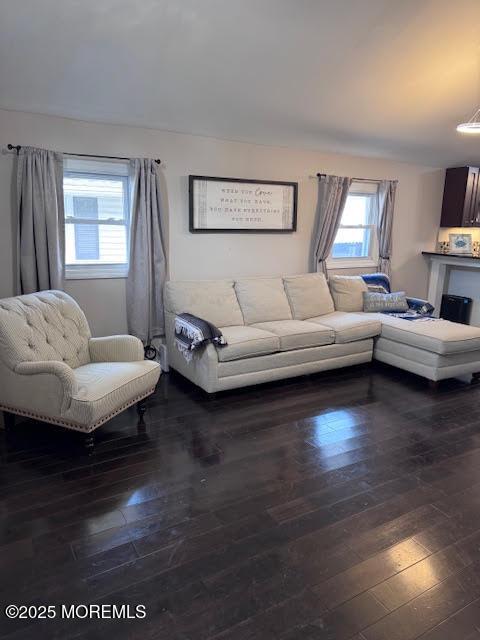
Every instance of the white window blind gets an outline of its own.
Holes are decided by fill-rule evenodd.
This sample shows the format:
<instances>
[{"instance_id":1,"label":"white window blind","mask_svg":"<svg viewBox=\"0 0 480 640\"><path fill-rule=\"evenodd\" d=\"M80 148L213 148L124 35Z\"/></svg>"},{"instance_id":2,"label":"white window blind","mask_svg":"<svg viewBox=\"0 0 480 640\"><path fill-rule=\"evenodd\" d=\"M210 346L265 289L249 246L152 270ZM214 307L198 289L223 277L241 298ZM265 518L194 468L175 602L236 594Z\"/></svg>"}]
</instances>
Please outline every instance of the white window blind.
<instances>
[{"instance_id":1,"label":"white window blind","mask_svg":"<svg viewBox=\"0 0 480 640\"><path fill-rule=\"evenodd\" d=\"M118 162L73 158L67 158L64 163L65 246L65 274L67 278L88 278L125 277L128 272L129 234L129 166L127 162Z\"/></svg>"},{"instance_id":2,"label":"white window blind","mask_svg":"<svg viewBox=\"0 0 480 640\"><path fill-rule=\"evenodd\" d=\"M328 266L333 269L338 268L366 267L375 266L378 261L378 246L377 235L378 213L378 184L367 182L352 182L340 223L328 262Z\"/></svg>"}]
</instances>

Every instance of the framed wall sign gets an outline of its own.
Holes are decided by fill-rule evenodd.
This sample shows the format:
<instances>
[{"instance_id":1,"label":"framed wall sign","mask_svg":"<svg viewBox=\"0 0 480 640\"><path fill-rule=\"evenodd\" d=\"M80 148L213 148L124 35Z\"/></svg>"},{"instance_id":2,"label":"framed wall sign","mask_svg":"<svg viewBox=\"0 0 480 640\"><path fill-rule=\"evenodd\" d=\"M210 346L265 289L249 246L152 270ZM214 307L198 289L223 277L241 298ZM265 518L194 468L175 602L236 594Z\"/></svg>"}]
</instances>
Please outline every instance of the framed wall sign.
<instances>
[{"instance_id":1,"label":"framed wall sign","mask_svg":"<svg viewBox=\"0 0 480 640\"><path fill-rule=\"evenodd\" d=\"M189 224L190 232L224 232L256 233L263 232L296 232L298 182L267 181L199 176L189 175Z\"/></svg>"}]
</instances>

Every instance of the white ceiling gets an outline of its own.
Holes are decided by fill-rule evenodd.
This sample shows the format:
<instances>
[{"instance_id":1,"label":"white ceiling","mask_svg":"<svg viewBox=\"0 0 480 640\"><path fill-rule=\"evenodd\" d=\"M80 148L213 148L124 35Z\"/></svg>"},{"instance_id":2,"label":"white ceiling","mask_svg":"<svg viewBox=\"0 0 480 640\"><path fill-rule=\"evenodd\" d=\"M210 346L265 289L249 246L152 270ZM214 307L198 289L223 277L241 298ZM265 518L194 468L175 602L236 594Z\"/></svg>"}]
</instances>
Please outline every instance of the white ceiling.
<instances>
[{"instance_id":1,"label":"white ceiling","mask_svg":"<svg viewBox=\"0 0 480 640\"><path fill-rule=\"evenodd\" d=\"M438 165L480 162L480 136L469 138L455 133L455 124L470 117L480 102L480 0L0 0L0 107L90 120L135 125L241 140L383 156Z\"/></svg>"}]
</instances>

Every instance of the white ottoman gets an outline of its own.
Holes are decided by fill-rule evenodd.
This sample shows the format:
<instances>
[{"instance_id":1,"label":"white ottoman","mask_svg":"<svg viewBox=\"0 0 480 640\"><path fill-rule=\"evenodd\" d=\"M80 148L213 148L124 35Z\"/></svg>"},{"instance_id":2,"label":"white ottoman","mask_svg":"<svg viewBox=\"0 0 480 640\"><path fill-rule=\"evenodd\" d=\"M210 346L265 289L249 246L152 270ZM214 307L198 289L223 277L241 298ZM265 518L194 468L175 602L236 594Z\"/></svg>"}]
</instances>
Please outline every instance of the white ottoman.
<instances>
[{"instance_id":1,"label":"white ottoman","mask_svg":"<svg viewBox=\"0 0 480 640\"><path fill-rule=\"evenodd\" d=\"M433 381L473 374L480 372L480 327L455 323L441 319L421 320L406 320L382 314L382 330L374 348L374 358L378 360L417 374Z\"/></svg>"}]
</instances>

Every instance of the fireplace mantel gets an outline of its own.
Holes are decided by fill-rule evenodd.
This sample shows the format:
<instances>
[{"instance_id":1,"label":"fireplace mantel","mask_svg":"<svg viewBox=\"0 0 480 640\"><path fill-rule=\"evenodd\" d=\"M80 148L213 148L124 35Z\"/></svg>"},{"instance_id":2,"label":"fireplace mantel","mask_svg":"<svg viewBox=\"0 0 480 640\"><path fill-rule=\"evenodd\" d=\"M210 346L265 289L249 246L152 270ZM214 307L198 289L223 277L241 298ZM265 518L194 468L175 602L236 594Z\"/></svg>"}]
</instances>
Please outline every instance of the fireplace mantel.
<instances>
[{"instance_id":1,"label":"fireplace mantel","mask_svg":"<svg viewBox=\"0 0 480 640\"><path fill-rule=\"evenodd\" d=\"M449 271L453 268L474 269L480 269L480 257L475 257L471 255L451 254L446 254L435 252L429 252L425 251L421 253L431 261L430 273L428 291L428 300L435 308L434 315L438 318L440 311L442 296L446 291L448 280Z\"/></svg>"}]
</instances>

